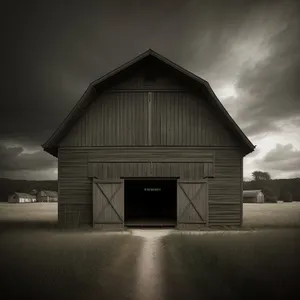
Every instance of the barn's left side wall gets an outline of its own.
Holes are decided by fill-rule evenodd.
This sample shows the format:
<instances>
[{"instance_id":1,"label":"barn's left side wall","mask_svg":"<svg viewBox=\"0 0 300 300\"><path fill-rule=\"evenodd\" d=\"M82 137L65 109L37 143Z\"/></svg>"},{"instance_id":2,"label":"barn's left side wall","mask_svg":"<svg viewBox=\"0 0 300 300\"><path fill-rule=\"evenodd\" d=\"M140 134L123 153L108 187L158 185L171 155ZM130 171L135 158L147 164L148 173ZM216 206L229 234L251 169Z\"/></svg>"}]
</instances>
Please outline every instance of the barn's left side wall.
<instances>
[{"instance_id":1,"label":"barn's left side wall","mask_svg":"<svg viewBox=\"0 0 300 300\"><path fill-rule=\"evenodd\" d=\"M76 227L84 225L91 225L92 221L92 180L88 176L87 171L88 173L87 165L88 155L87 151L77 151L75 152L71 150L61 148L58 152L58 193L59 191L58 200L58 222L61 227Z\"/></svg>"}]
</instances>

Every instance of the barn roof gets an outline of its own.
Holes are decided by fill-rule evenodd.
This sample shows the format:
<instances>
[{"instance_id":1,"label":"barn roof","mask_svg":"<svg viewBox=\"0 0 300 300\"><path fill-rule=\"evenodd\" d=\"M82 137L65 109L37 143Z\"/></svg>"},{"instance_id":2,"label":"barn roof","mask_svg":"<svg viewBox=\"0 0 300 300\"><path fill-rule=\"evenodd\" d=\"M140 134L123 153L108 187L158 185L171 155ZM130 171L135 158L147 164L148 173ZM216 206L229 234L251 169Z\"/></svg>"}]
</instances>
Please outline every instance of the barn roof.
<instances>
[{"instance_id":1,"label":"barn roof","mask_svg":"<svg viewBox=\"0 0 300 300\"><path fill-rule=\"evenodd\" d=\"M42 146L45 151L57 157L57 153L58 145L61 140L70 130L79 118L84 114L85 110L94 99L98 92L104 89L111 80L119 74L133 66L146 60L150 57L169 67L187 78L190 82L195 84L204 91L211 105L222 114L231 131L236 135L245 149L245 155L255 150L255 147L235 122L216 96L208 82L192 73L166 58L151 49L149 49L135 58L117 68L91 83L81 98L77 103L69 114L53 134Z\"/></svg>"},{"instance_id":2,"label":"barn roof","mask_svg":"<svg viewBox=\"0 0 300 300\"><path fill-rule=\"evenodd\" d=\"M15 194L20 198L24 198L31 199L35 198L35 196L27 193L17 192L13 193Z\"/></svg>"},{"instance_id":3,"label":"barn roof","mask_svg":"<svg viewBox=\"0 0 300 300\"><path fill-rule=\"evenodd\" d=\"M260 194L261 190L244 190L243 193L243 197L256 197L258 194L259 192Z\"/></svg>"},{"instance_id":4,"label":"barn roof","mask_svg":"<svg viewBox=\"0 0 300 300\"><path fill-rule=\"evenodd\" d=\"M46 196L51 197L57 197L58 195L59 194L55 191L47 190L42 190L38 193L40 194L42 191Z\"/></svg>"}]
</instances>

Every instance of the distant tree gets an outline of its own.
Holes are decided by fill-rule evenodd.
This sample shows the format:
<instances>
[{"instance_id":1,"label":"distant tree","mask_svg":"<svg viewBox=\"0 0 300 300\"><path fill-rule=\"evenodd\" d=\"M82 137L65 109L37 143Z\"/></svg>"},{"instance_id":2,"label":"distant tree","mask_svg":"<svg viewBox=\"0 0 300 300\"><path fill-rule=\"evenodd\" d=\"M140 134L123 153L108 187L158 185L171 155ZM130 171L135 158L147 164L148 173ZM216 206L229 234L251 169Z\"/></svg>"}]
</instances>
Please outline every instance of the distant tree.
<instances>
[{"instance_id":1,"label":"distant tree","mask_svg":"<svg viewBox=\"0 0 300 300\"><path fill-rule=\"evenodd\" d=\"M268 203L277 203L277 197L274 192L270 187L266 186L262 188L262 191L264 195L264 201Z\"/></svg>"},{"instance_id":2,"label":"distant tree","mask_svg":"<svg viewBox=\"0 0 300 300\"><path fill-rule=\"evenodd\" d=\"M285 194L284 192L283 201L286 202L293 202L293 196L290 192L286 192Z\"/></svg>"},{"instance_id":3,"label":"distant tree","mask_svg":"<svg viewBox=\"0 0 300 300\"><path fill-rule=\"evenodd\" d=\"M293 202L299 201L300 203L300 178L292 178L290 179L272 179L268 181L263 180L259 180L245 181L244 184L244 190L255 190L257 189L262 190L264 186L267 186L272 189L272 190L277 197L277 199L283 200L286 196L285 194L289 191L292 195Z\"/></svg>"},{"instance_id":4,"label":"distant tree","mask_svg":"<svg viewBox=\"0 0 300 300\"><path fill-rule=\"evenodd\" d=\"M252 174L253 180L256 181L267 180L271 180L271 177L269 173L268 172L258 171L254 171Z\"/></svg>"}]
</instances>

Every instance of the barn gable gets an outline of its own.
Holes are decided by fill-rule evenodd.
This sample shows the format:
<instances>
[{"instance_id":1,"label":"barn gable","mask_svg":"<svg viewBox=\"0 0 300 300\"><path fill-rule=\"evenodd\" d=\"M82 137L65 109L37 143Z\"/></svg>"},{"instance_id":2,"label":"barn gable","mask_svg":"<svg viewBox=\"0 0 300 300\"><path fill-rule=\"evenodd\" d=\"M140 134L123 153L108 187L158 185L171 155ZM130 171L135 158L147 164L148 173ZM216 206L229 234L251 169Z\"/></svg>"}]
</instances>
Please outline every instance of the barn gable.
<instances>
[{"instance_id":1,"label":"barn gable","mask_svg":"<svg viewBox=\"0 0 300 300\"><path fill-rule=\"evenodd\" d=\"M234 146L238 147L239 143L225 126L219 120L212 109L208 106L203 97L193 95L186 91L175 92L171 91L149 92L123 92L107 92L98 97L90 106L82 117L76 122L67 135L60 143L60 147L119 146L221 146Z\"/></svg>"},{"instance_id":2,"label":"barn gable","mask_svg":"<svg viewBox=\"0 0 300 300\"><path fill-rule=\"evenodd\" d=\"M43 146L44 150L57 157L57 150L59 146L174 146L178 145L191 146L241 146L245 155L253 151L254 147L230 116L215 95L206 81L187 71L153 51L149 50L138 57L117 69L109 73L91 84L81 99L58 129Z\"/></svg>"}]
</instances>

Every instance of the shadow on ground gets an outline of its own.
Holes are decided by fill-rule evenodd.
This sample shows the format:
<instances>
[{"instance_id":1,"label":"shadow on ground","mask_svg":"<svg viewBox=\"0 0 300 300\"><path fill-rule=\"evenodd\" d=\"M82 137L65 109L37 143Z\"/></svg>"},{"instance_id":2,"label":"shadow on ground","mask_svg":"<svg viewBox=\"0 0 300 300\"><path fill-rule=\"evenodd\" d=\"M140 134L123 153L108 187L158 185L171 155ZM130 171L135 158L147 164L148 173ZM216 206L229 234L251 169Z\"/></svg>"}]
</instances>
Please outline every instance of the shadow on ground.
<instances>
[{"instance_id":1,"label":"shadow on ground","mask_svg":"<svg viewBox=\"0 0 300 300\"><path fill-rule=\"evenodd\" d=\"M31 227L21 230L6 230L0 236L0 266L2 275L1 284L1 294L6 295L5 299L96 299L119 299L128 297L133 300L135 291L134 289L136 280L135 267L141 247L141 238L128 235L107 235L97 232L61 231L51 230Z\"/></svg>"},{"instance_id":2,"label":"shadow on ground","mask_svg":"<svg viewBox=\"0 0 300 300\"><path fill-rule=\"evenodd\" d=\"M30 229L31 230L54 230L59 228L58 223L57 221L52 221L32 220L21 221L5 220L0 220L0 232L4 230L26 230Z\"/></svg>"},{"instance_id":3,"label":"shadow on ground","mask_svg":"<svg viewBox=\"0 0 300 300\"><path fill-rule=\"evenodd\" d=\"M300 270L300 265L298 257L300 246L298 238L300 234L300 230L285 230L269 230L235 233L229 232L194 235L178 235L168 236L163 239L164 247L164 261L166 273L165 278L173 282L173 286L182 286L179 290L178 299L184 299L184 291L188 291L189 295L187 298L192 299L200 298L205 299L283 299L291 297L298 291L298 282L297 278Z\"/></svg>"}]
</instances>

